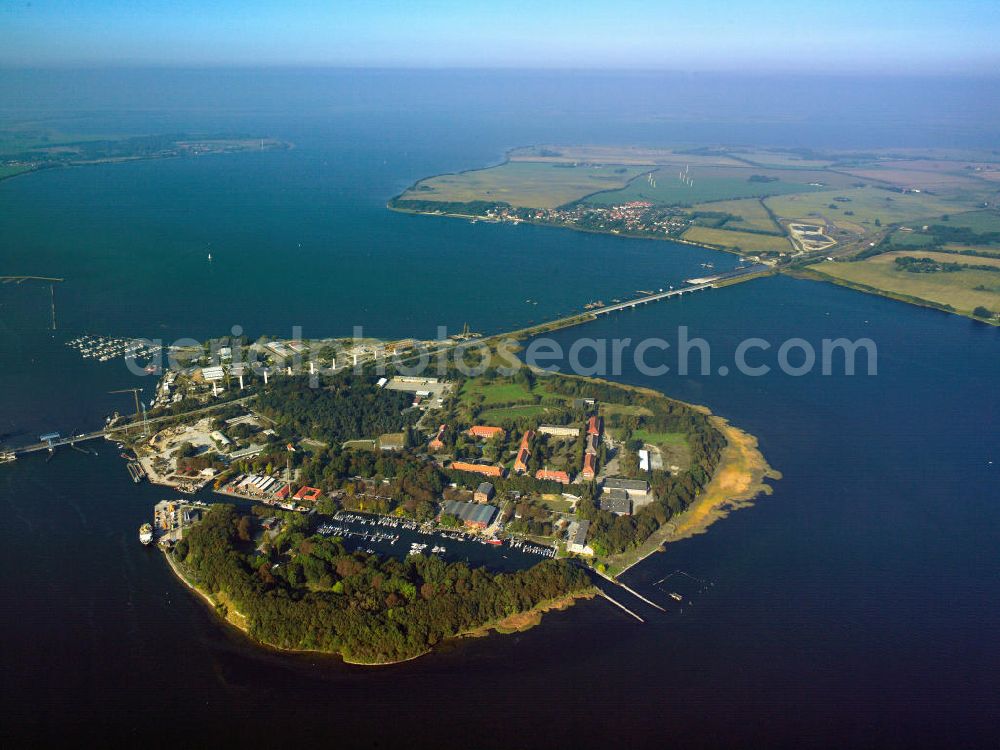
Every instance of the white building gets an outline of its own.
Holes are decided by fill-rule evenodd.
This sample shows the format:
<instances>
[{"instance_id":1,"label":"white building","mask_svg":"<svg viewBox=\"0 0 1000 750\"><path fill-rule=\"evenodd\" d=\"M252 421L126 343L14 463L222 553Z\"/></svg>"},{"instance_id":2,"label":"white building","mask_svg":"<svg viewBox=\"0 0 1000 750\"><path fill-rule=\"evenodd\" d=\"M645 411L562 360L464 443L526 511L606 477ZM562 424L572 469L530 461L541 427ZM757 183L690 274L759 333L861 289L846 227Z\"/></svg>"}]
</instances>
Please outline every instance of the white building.
<instances>
[{"instance_id":1,"label":"white building","mask_svg":"<svg viewBox=\"0 0 1000 750\"><path fill-rule=\"evenodd\" d=\"M587 537L589 530L590 521L586 520L574 521L570 523L567 532L567 551L574 554L594 555L593 549L586 542Z\"/></svg>"}]
</instances>

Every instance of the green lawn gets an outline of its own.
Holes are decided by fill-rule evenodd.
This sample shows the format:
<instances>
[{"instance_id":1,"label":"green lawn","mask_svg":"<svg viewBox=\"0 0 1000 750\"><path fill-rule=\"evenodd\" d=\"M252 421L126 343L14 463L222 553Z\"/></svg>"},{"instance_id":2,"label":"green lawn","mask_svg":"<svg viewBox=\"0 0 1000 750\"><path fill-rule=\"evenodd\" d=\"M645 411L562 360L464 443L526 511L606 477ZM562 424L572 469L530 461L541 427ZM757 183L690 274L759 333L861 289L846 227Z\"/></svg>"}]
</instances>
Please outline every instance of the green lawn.
<instances>
[{"instance_id":1,"label":"green lawn","mask_svg":"<svg viewBox=\"0 0 1000 750\"><path fill-rule=\"evenodd\" d=\"M677 432L671 433L662 433L652 432L642 429L633 430L633 439L642 440L643 442L655 445L682 445L687 443L686 434Z\"/></svg>"},{"instance_id":2,"label":"green lawn","mask_svg":"<svg viewBox=\"0 0 1000 750\"><path fill-rule=\"evenodd\" d=\"M480 413L478 420L486 422L497 422L507 419L518 419L524 417L534 417L547 413L550 408L540 405L523 405L519 406L502 407L486 410Z\"/></svg>"},{"instance_id":3,"label":"green lawn","mask_svg":"<svg viewBox=\"0 0 1000 750\"><path fill-rule=\"evenodd\" d=\"M475 379L476 380L465 380L460 395L462 402L468 404L478 401L481 395L483 405L496 404L504 404L533 401L532 392L519 383L497 382L492 382Z\"/></svg>"},{"instance_id":4,"label":"green lawn","mask_svg":"<svg viewBox=\"0 0 1000 750\"><path fill-rule=\"evenodd\" d=\"M573 507L573 503L565 498L548 495L539 498L540 504L555 512L568 513L572 511Z\"/></svg>"}]
</instances>

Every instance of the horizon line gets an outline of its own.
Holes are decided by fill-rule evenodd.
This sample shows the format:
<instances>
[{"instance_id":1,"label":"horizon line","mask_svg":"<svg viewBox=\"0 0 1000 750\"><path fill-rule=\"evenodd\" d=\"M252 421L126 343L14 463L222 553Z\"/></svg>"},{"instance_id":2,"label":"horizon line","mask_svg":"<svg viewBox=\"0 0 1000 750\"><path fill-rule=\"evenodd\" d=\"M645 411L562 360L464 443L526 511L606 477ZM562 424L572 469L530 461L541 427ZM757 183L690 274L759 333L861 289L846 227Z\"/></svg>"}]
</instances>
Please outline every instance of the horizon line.
<instances>
[{"instance_id":1,"label":"horizon line","mask_svg":"<svg viewBox=\"0 0 1000 750\"><path fill-rule=\"evenodd\" d=\"M996 66L975 69L966 68L937 70L888 69L868 70L824 68L792 68L762 67L754 69L742 68L699 68L683 69L674 67L553 65L549 66L499 65L364 64L360 63L288 62L255 63L251 62L203 62L102 61L14 63L0 61L0 74L11 72L46 71L174 70L179 71L227 70L289 71L402 72L471 72L593 74L675 75L679 76L724 75L743 77L780 75L785 76L858 78L929 78L962 77L1000 80L1000 60Z\"/></svg>"}]
</instances>

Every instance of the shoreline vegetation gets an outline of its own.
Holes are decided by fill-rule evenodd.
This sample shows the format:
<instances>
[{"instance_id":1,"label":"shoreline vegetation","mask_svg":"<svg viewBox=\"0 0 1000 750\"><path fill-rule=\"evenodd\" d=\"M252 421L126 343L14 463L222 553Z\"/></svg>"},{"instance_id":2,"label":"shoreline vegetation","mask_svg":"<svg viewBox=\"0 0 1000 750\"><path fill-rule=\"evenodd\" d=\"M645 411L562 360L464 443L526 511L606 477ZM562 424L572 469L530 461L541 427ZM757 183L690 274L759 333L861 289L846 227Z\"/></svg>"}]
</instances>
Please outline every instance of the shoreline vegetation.
<instances>
[{"instance_id":1,"label":"shoreline vegetation","mask_svg":"<svg viewBox=\"0 0 1000 750\"><path fill-rule=\"evenodd\" d=\"M211 594L192 580L168 549L160 549L174 575L222 621L239 632L256 646L282 653L301 655L315 655L340 658L343 663L353 666L374 667L399 665L429 655L435 649L429 648L419 653L395 660L375 661L354 660L339 653L315 649L299 649L282 646L254 638L244 616L222 597ZM488 637L491 633L507 635L526 631L541 624L545 613L566 611L580 600L592 600L597 594L597 589L592 586L540 602L529 609L468 628L449 637L444 641L460 641L464 639Z\"/></svg>"},{"instance_id":2,"label":"shoreline vegetation","mask_svg":"<svg viewBox=\"0 0 1000 750\"><path fill-rule=\"evenodd\" d=\"M687 510L676 519L651 535L642 546L632 552L621 555L609 561L608 573L617 578L655 553L665 551L666 545L704 533L715 523L728 517L731 512L753 506L757 497L772 495L773 489L765 480L781 480L782 474L770 466L759 449L756 437L732 425L722 417L710 415L711 422L726 436L727 443L715 475L707 487Z\"/></svg>"}]
</instances>

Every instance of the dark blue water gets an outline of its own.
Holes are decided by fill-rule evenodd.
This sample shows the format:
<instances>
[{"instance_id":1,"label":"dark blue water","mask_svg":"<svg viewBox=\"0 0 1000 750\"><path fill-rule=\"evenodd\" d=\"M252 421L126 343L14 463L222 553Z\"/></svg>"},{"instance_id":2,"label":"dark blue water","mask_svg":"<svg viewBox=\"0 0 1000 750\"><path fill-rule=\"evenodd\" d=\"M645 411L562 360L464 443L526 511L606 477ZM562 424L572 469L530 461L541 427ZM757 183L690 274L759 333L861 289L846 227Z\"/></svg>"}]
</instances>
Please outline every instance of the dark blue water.
<instances>
[{"instance_id":1,"label":"dark blue water","mask_svg":"<svg viewBox=\"0 0 1000 750\"><path fill-rule=\"evenodd\" d=\"M112 447L97 443L98 457L69 450L0 467L3 614L0 621L2 732L15 738L143 742L334 742L341 746L524 747L571 743L577 746L994 746L1000 733L993 715L1000 660L1000 524L997 331L969 320L810 282L775 277L626 313L556 336L565 344L574 336L675 339L679 324L712 343L714 372L743 338L871 337L879 346L878 376L644 377L628 366L619 378L706 405L759 437L761 449L783 476L770 496L630 571L628 581L672 610L665 615L647 607L642 625L601 601L583 603L524 634L469 641L391 670L346 667L333 658L291 657L258 649L225 627L172 577L158 553L138 546L134 531L163 491L131 483ZM581 119L584 103L544 81L519 94L513 83L485 92L403 80L282 88L271 77L233 93L208 73L196 80L223 96L213 108L197 86L150 84L146 94L124 80L106 90L137 96L102 99L79 80L44 83L87 105L86 123L237 125L296 141L295 151L61 171L0 182L0 256L13 273L52 273L69 279L58 291L62 329L54 340L47 331L47 290L37 287L0 288L0 432L91 426L120 402L106 393L133 380L120 364L85 363L59 342L73 332L210 336L234 324L279 333L301 323L309 336L348 332L355 323L381 335L431 335L437 323L494 330L686 274L712 253L664 244L394 215L382 209L385 199L420 175L488 163L513 144L559 140L615 141L641 131L651 138L699 131L695 108L657 100L632 119L606 106ZM837 130L817 118L794 126L772 105L775 127L719 116L707 131L747 138L764 131L825 141L888 137L897 119L912 116L908 138L975 146L993 121L972 116L978 135L939 114L920 120L914 97L897 95L885 111L852 110ZM683 589L695 599L679 612L658 582L678 569L706 583ZM53 100L33 101L23 78L0 77L16 104L54 110ZM980 86L950 92L981 115ZM202 256L209 241L219 263L206 270ZM140 112L159 92L166 107ZM851 96L875 98L870 81Z\"/></svg>"}]
</instances>

